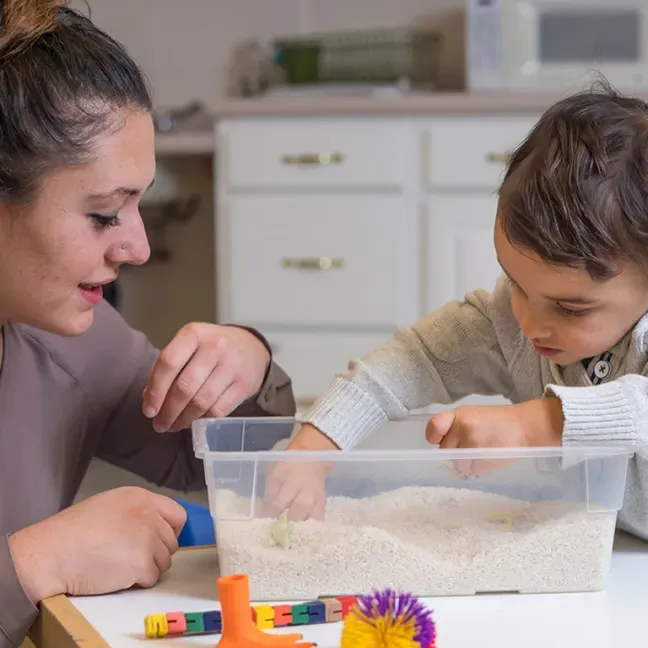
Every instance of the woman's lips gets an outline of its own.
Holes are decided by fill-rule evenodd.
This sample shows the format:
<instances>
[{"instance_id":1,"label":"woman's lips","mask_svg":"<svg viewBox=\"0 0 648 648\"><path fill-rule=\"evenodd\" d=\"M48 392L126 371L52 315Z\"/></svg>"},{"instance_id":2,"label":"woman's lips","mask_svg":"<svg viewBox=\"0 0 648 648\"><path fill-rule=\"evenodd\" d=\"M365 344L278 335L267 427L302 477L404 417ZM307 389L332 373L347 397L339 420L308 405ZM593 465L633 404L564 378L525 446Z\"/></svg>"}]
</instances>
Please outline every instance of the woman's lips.
<instances>
[{"instance_id":1,"label":"woman's lips","mask_svg":"<svg viewBox=\"0 0 648 648\"><path fill-rule=\"evenodd\" d=\"M89 302L93 305L97 305L102 300L103 296L103 289L101 285L80 284L79 289L83 297Z\"/></svg>"}]
</instances>

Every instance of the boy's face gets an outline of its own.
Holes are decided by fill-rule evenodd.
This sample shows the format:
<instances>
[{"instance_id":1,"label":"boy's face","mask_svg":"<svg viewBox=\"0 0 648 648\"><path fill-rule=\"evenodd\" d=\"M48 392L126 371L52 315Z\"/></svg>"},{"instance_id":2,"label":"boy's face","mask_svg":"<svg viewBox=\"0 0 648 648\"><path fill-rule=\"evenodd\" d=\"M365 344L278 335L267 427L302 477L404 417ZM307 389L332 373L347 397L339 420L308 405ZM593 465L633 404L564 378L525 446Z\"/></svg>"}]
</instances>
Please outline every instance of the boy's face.
<instances>
[{"instance_id":1,"label":"boy's face","mask_svg":"<svg viewBox=\"0 0 648 648\"><path fill-rule=\"evenodd\" d=\"M539 353L563 366L601 354L619 342L624 336L648 310L648 278L633 267L623 267L620 273L607 281L594 281L585 270L546 264L534 252L511 246L496 220L494 240L498 259L511 284L512 309L522 332L534 345Z\"/></svg>"}]
</instances>

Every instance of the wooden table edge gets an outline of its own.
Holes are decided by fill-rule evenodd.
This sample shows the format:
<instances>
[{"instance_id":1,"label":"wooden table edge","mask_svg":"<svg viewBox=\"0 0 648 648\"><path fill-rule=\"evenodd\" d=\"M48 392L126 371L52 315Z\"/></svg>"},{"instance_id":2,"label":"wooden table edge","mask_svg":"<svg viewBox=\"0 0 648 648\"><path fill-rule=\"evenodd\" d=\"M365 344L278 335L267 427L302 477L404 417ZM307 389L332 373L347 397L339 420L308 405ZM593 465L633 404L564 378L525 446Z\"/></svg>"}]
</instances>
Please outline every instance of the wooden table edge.
<instances>
[{"instance_id":1,"label":"wooden table edge","mask_svg":"<svg viewBox=\"0 0 648 648\"><path fill-rule=\"evenodd\" d=\"M40 613L36 623L28 635L36 648L113 648L102 637L91 623L86 619L78 608L64 594L44 600L40 606ZM178 553L215 549L214 545L191 547L179 549Z\"/></svg>"},{"instance_id":2,"label":"wooden table edge","mask_svg":"<svg viewBox=\"0 0 648 648\"><path fill-rule=\"evenodd\" d=\"M46 600L41 603L39 617L28 636L37 648L95 648L111 648L94 627L83 615L79 609L63 594Z\"/></svg>"}]
</instances>

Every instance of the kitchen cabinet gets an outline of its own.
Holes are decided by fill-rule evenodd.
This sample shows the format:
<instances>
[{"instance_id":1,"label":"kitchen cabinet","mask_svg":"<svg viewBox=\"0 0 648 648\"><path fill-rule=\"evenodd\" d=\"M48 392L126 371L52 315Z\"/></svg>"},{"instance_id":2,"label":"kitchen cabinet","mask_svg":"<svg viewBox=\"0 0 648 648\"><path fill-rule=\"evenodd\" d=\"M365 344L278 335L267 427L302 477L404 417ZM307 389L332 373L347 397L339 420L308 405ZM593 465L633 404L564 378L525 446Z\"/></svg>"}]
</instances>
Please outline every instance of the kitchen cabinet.
<instances>
[{"instance_id":1,"label":"kitchen cabinet","mask_svg":"<svg viewBox=\"0 0 648 648\"><path fill-rule=\"evenodd\" d=\"M259 328L273 344L277 360L292 376L297 397L303 407L324 391L336 373L345 371L349 361L390 338L396 327L411 325L416 319L475 288L492 289L500 271L492 242L498 190L509 152L523 140L541 113L529 111L513 114L435 112L431 114L393 112L385 116L356 111L351 113L271 114L226 115L216 125L217 169L215 222L218 320L247 324ZM469 402L492 402L492 399L472 398Z\"/></svg>"},{"instance_id":2,"label":"kitchen cabinet","mask_svg":"<svg viewBox=\"0 0 648 648\"><path fill-rule=\"evenodd\" d=\"M493 195L459 195L447 194L428 197L425 201L425 226L426 234L425 275L426 291L425 312L433 311L453 299L459 299L469 291L481 288L491 291L501 271L493 245L493 229L497 206L497 197Z\"/></svg>"}]
</instances>

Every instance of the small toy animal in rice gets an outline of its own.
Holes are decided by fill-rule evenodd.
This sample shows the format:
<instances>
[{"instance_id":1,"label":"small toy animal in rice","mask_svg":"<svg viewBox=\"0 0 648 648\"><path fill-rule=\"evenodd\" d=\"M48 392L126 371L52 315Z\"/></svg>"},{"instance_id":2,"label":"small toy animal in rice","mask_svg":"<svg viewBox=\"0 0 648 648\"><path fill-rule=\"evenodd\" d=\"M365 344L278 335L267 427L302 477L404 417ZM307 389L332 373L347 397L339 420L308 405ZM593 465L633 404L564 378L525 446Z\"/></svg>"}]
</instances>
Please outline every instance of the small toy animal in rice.
<instances>
[{"instance_id":1,"label":"small toy animal in rice","mask_svg":"<svg viewBox=\"0 0 648 648\"><path fill-rule=\"evenodd\" d=\"M284 511L270 529L270 535L271 541L274 546L285 548L290 548L291 538L293 529L293 525L288 519L287 511Z\"/></svg>"}]
</instances>

